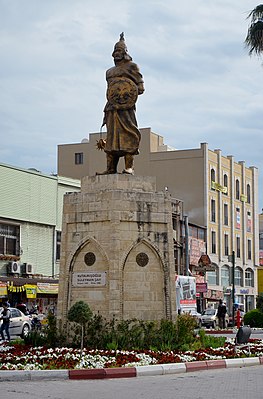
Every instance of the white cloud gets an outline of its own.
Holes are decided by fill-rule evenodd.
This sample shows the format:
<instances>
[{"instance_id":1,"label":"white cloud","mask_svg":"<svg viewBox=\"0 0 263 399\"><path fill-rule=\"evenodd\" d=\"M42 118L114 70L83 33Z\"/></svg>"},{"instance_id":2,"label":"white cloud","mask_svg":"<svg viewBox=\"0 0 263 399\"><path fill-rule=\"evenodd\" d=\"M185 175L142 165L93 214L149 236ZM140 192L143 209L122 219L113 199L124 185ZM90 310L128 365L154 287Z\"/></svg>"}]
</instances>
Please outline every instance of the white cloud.
<instances>
[{"instance_id":1,"label":"white cloud","mask_svg":"<svg viewBox=\"0 0 263 399\"><path fill-rule=\"evenodd\" d=\"M152 0L101 0L97 3L90 0L0 0L0 51L1 55L0 82L1 91L0 102L1 115L0 122L1 143L0 152L0 162L13 164L23 167L34 167L47 173L56 171L56 146L61 143L78 142L90 132L98 131L102 121L106 87L105 71L113 65L111 54L120 32L124 31L129 52L144 74L146 92L138 101L137 117L140 127L152 127L153 131L164 136L165 142L176 148L197 148L201 142L208 142L210 149L221 148L224 155L233 154L236 160L245 160L247 166L254 165L263 168L262 151L262 137L263 70L259 59L249 57L243 43L246 35L248 24L245 16L258 4L254 1L226 0L190 0L183 2ZM260 177L261 193L263 181ZM260 208L263 199L260 194Z\"/></svg>"}]
</instances>

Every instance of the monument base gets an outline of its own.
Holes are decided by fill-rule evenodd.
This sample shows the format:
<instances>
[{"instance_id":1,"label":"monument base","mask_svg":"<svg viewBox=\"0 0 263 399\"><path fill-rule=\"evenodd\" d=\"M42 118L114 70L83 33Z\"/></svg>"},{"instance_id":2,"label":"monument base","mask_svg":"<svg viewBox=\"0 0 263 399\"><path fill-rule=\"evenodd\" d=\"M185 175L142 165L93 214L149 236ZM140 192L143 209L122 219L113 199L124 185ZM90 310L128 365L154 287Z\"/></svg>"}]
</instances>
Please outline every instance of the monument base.
<instances>
[{"instance_id":1,"label":"monument base","mask_svg":"<svg viewBox=\"0 0 263 399\"><path fill-rule=\"evenodd\" d=\"M149 177L134 176L125 174L111 174L83 178L81 184L81 192L65 194L64 201L61 253L58 304L58 318L64 326L67 320L67 312L75 302L82 300L88 304L94 313L99 312L104 318L129 319L133 318L145 320L175 319L176 315L175 274L173 252L172 208L170 194L166 192L156 192L155 178Z\"/></svg>"}]
</instances>

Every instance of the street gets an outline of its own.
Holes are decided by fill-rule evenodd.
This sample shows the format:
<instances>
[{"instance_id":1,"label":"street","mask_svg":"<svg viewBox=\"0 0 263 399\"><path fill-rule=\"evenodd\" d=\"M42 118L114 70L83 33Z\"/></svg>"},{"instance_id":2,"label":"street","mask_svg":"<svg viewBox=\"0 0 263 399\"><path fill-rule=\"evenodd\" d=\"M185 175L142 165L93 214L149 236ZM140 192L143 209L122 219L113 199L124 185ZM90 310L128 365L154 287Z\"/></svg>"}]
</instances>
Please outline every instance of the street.
<instances>
[{"instance_id":1,"label":"street","mask_svg":"<svg viewBox=\"0 0 263 399\"><path fill-rule=\"evenodd\" d=\"M223 399L227 398L236 399L262 399L263 386L262 373L262 366L252 366L251 367L224 369L220 369L173 375L169 375L145 377L139 377L123 379L99 380L90 380L76 381L72 380L60 381L51 381L1 382L1 397L5 399L28 399L38 397L45 399L123 399L175 399L173 398L196 399Z\"/></svg>"}]
</instances>

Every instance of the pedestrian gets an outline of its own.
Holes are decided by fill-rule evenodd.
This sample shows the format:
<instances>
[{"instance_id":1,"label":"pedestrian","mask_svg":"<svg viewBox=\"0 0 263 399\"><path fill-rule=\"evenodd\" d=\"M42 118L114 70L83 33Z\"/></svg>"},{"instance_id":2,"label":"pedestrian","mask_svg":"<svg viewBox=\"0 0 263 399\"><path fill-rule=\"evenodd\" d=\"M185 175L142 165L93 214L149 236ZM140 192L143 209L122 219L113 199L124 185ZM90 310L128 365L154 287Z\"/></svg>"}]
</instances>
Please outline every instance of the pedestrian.
<instances>
[{"instance_id":1,"label":"pedestrian","mask_svg":"<svg viewBox=\"0 0 263 399\"><path fill-rule=\"evenodd\" d=\"M239 308L237 308L236 315L236 324L238 330L241 326L241 313Z\"/></svg>"},{"instance_id":2,"label":"pedestrian","mask_svg":"<svg viewBox=\"0 0 263 399\"><path fill-rule=\"evenodd\" d=\"M219 301L218 311L217 309L217 315L220 329L224 329L226 327L225 322L226 310L226 306L223 302L221 298Z\"/></svg>"},{"instance_id":3,"label":"pedestrian","mask_svg":"<svg viewBox=\"0 0 263 399\"><path fill-rule=\"evenodd\" d=\"M7 341L10 341L10 337L9 330L10 321L11 313L7 303L5 301L3 304L3 308L0 318L2 321L2 323L0 328L0 332L2 340L5 341L4 332L5 331L7 337Z\"/></svg>"}]
</instances>

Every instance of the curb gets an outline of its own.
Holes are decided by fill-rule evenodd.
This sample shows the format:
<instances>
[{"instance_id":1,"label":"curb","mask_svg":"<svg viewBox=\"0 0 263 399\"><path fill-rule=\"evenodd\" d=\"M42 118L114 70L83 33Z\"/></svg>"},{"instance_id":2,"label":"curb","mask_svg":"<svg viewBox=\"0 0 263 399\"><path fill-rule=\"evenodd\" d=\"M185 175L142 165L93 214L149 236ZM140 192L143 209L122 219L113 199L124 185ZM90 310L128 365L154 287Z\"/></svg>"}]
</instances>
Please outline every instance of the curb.
<instances>
[{"instance_id":1,"label":"curb","mask_svg":"<svg viewBox=\"0 0 263 399\"><path fill-rule=\"evenodd\" d=\"M0 370L0 381L25 381L48 380L77 380L100 379L125 378L148 376L175 374L225 368L239 368L251 366L263 365L263 356L261 357L239 358L231 359L213 360L179 363L175 363L147 366L129 367L93 369L67 370Z\"/></svg>"}]
</instances>

